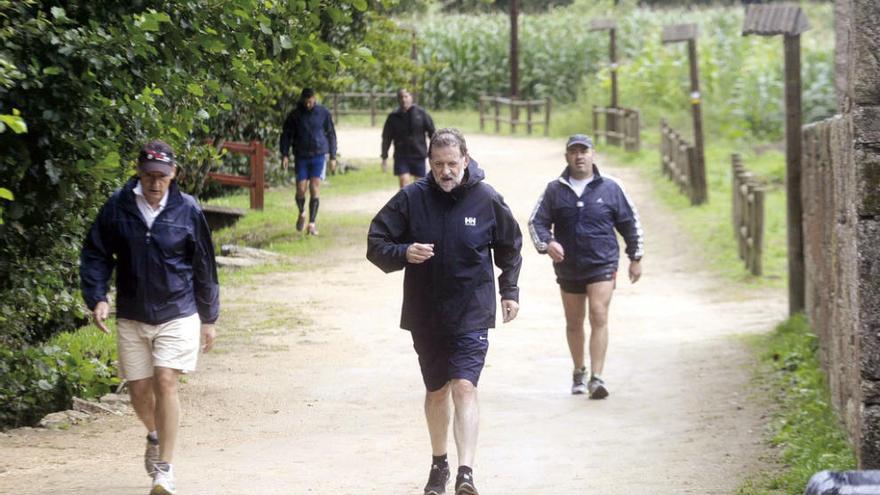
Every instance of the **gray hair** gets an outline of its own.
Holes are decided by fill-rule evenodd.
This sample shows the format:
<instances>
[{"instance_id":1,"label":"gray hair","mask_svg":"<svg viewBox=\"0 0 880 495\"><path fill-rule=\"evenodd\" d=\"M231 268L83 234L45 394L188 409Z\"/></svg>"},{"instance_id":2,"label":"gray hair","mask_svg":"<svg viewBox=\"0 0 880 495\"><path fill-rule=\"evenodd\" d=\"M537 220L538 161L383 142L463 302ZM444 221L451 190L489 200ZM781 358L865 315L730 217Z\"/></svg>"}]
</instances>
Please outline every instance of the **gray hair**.
<instances>
[{"instance_id":1,"label":"gray hair","mask_svg":"<svg viewBox=\"0 0 880 495\"><path fill-rule=\"evenodd\" d=\"M428 154L430 157L432 150L436 147L443 147L458 146L461 156L465 156L467 153L467 148L464 136L462 134L457 128L444 128L436 131L432 137L429 145Z\"/></svg>"}]
</instances>

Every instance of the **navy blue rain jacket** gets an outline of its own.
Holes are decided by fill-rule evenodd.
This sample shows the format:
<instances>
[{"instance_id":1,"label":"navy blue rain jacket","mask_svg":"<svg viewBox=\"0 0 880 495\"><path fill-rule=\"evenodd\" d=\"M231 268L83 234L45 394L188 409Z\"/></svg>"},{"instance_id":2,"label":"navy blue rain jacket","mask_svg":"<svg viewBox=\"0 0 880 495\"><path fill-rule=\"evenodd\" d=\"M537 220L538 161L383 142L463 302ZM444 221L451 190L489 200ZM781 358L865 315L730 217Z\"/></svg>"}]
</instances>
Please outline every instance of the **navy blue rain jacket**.
<instances>
[{"instance_id":1,"label":"navy blue rain jacket","mask_svg":"<svg viewBox=\"0 0 880 495\"><path fill-rule=\"evenodd\" d=\"M390 146L393 141L394 149L394 156L400 158L408 158L425 159L427 155L427 145L426 141L431 139L436 130L432 118L423 108L413 104L408 111L398 108L389 114L383 127L381 151L381 159L387 159Z\"/></svg>"},{"instance_id":2,"label":"navy blue rain jacket","mask_svg":"<svg viewBox=\"0 0 880 495\"><path fill-rule=\"evenodd\" d=\"M137 183L136 176L122 188L114 193L101 209L85 240L81 256L80 274L82 294L87 305L92 310L101 301L107 301L108 286L114 267L116 271L117 300L116 305L117 317L155 325L198 313L202 323L215 323L219 314L219 287L212 241L207 223L200 207L193 197L180 192L175 182L171 184L166 205L149 230L137 206L133 190Z\"/></svg>"},{"instance_id":3,"label":"navy blue rain jacket","mask_svg":"<svg viewBox=\"0 0 880 495\"><path fill-rule=\"evenodd\" d=\"M521 255L522 237L519 227L500 194L483 181L484 172L471 160L461 184L448 193L441 189L431 174L400 190L376 215L369 228L367 258L386 273L405 268L401 327L411 331L452 334L460 334L473 330L494 327L496 306L492 250L501 273L498 279L501 298L518 301L519 291L517 284L522 261ZM434 256L421 264L411 264L406 261L406 249L413 242L434 244Z\"/></svg>"},{"instance_id":4,"label":"navy blue rain jacket","mask_svg":"<svg viewBox=\"0 0 880 495\"><path fill-rule=\"evenodd\" d=\"M529 221L529 232L536 249L541 253L546 253L548 243L554 240L562 245L564 252L563 262L553 264L557 277L562 280L582 280L603 274L610 270L618 270L619 250L615 229L620 233L626 243L626 253L630 259L640 259L643 255L643 234L636 208L617 179L600 175L598 168L593 165L593 178L579 198L569 182L569 171L567 167L559 178L549 183L534 209Z\"/></svg>"},{"instance_id":5,"label":"navy blue rain jacket","mask_svg":"<svg viewBox=\"0 0 880 495\"><path fill-rule=\"evenodd\" d=\"M304 105L299 104L296 109L290 112L285 120L280 140L280 150L282 157L289 156L291 145L295 157L300 159L329 154L331 159L336 158L337 148L336 135L330 112L322 105L316 104L310 112Z\"/></svg>"}]
</instances>

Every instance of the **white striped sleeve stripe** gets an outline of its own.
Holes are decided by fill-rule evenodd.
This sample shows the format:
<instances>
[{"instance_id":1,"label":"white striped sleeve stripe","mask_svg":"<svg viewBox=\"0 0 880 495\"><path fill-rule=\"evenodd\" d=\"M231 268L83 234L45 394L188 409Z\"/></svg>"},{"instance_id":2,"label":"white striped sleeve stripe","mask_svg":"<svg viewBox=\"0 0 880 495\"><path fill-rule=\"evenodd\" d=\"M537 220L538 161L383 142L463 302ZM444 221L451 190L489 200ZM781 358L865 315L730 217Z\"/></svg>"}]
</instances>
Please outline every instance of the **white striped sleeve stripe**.
<instances>
[{"instance_id":1,"label":"white striped sleeve stripe","mask_svg":"<svg viewBox=\"0 0 880 495\"><path fill-rule=\"evenodd\" d=\"M535 247L539 253L546 253L547 249L547 243L541 240L534 225L534 220L542 204L546 190L542 192L529 218L528 225L530 236Z\"/></svg>"},{"instance_id":2,"label":"white striped sleeve stripe","mask_svg":"<svg viewBox=\"0 0 880 495\"><path fill-rule=\"evenodd\" d=\"M632 211L637 237L637 248L634 257L641 258L644 254L644 235L636 206L631 200L622 183L619 179L605 175L604 179L611 179L620 189L624 196L624 198Z\"/></svg>"}]
</instances>

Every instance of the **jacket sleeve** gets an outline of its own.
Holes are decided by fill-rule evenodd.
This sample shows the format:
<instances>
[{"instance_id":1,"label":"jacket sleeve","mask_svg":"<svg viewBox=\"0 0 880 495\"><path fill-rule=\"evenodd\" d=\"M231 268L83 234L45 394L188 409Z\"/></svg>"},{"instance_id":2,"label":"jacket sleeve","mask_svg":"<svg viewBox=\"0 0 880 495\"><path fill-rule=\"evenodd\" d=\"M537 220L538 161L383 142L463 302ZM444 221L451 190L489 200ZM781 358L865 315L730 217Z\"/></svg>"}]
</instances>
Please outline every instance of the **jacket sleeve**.
<instances>
[{"instance_id":1,"label":"jacket sleeve","mask_svg":"<svg viewBox=\"0 0 880 495\"><path fill-rule=\"evenodd\" d=\"M382 208L372 221L369 228L368 236L367 259L387 273L403 269L406 265L406 251L410 244L407 238L407 233L409 229L409 215L406 195L402 189Z\"/></svg>"},{"instance_id":2,"label":"jacket sleeve","mask_svg":"<svg viewBox=\"0 0 880 495\"><path fill-rule=\"evenodd\" d=\"M289 157L290 148L294 141L296 130L295 125L294 112L290 112L287 116L283 125L283 129L280 138L279 148L282 157Z\"/></svg>"},{"instance_id":3,"label":"jacket sleeve","mask_svg":"<svg viewBox=\"0 0 880 495\"><path fill-rule=\"evenodd\" d=\"M391 121L391 114L386 119L383 128L382 135L381 154L381 158L384 160L388 158L388 152L390 148L392 140Z\"/></svg>"},{"instance_id":4,"label":"jacket sleeve","mask_svg":"<svg viewBox=\"0 0 880 495\"><path fill-rule=\"evenodd\" d=\"M325 109L324 131L328 144L330 159L335 159L337 152L337 139L334 125L332 120L332 116L329 111Z\"/></svg>"},{"instance_id":5,"label":"jacket sleeve","mask_svg":"<svg viewBox=\"0 0 880 495\"><path fill-rule=\"evenodd\" d=\"M111 211L112 207L108 201L101 209L85 238L80 261L80 282L82 295L87 307L92 311L100 301L108 301L109 281L116 264L113 249L113 236L111 226Z\"/></svg>"},{"instance_id":6,"label":"jacket sleeve","mask_svg":"<svg viewBox=\"0 0 880 495\"><path fill-rule=\"evenodd\" d=\"M522 242L522 235L518 224L501 196L497 195L493 202L494 212L496 222L495 237L492 248L494 252L495 264L502 271L498 278L500 296L502 300L508 300L519 301L519 293L518 280L522 262L521 252Z\"/></svg>"},{"instance_id":7,"label":"jacket sleeve","mask_svg":"<svg viewBox=\"0 0 880 495\"><path fill-rule=\"evenodd\" d=\"M423 110L425 118L424 120L425 124L425 129L427 137L430 140L434 135L436 131L435 125L431 117L426 110Z\"/></svg>"},{"instance_id":8,"label":"jacket sleeve","mask_svg":"<svg viewBox=\"0 0 880 495\"><path fill-rule=\"evenodd\" d=\"M551 231L552 221L550 212L551 208L549 202L551 190L549 184L544 192L540 196L535 206L529 219L528 225L530 236L535 247L539 253L543 254L547 252L547 246L554 238Z\"/></svg>"},{"instance_id":9,"label":"jacket sleeve","mask_svg":"<svg viewBox=\"0 0 880 495\"><path fill-rule=\"evenodd\" d=\"M625 251L628 257L632 260L636 260L641 259L644 254L643 244L644 244L643 232L636 207L632 202L621 185L617 183L618 187L618 191L615 204L615 229L620 233L624 240L626 245Z\"/></svg>"},{"instance_id":10,"label":"jacket sleeve","mask_svg":"<svg viewBox=\"0 0 880 495\"><path fill-rule=\"evenodd\" d=\"M209 228L201 208L195 207L194 216L194 224L195 244L193 254L193 285L198 313L202 323L213 323L219 318L219 285L213 244Z\"/></svg>"}]
</instances>

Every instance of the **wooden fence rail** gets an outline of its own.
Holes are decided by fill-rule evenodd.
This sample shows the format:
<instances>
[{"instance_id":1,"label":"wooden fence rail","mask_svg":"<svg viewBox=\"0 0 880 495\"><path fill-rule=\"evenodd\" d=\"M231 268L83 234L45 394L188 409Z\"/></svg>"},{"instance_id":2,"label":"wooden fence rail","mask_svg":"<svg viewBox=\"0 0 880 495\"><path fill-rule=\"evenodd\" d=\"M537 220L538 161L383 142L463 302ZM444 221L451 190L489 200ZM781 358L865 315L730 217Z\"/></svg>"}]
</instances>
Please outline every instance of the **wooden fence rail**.
<instances>
[{"instance_id":1,"label":"wooden fence rail","mask_svg":"<svg viewBox=\"0 0 880 495\"><path fill-rule=\"evenodd\" d=\"M250 209L262 210L264 205L265 176L264 169L264 158L270 153L261 141L254 140L249 143L226 141L222 144L222 148L232 153L244 154L250 157L250 176L240 176L213 172L208 174L210 179L221 184L249 188L250 192Z\"/></svg>"},{"instance_id":2,"label":"wooden fence rail","mask_svg":"<svg viewBox=\"0 0 880 495\"><path fill-rule=\"evenodd\" d=\"M594 105L592 109L593 137L604 137L606 144L613 144L619 146L622 141L625 150L635 152L640 151L640 115L638 110L621 107L616 108L608 107L601 107ZM605 115L605 126L600 126L600 115Z\"/></svg>"},{"instance_id":3,"label":"wooden fence rail","mask_svg":"<svg viewBox=\"0 0 880 495\"><path fill-rule=\"evenodd\" d=\"M664 118L661 122L661 165L663 173L673 181L678 186L680 191L688 197L692 205L698 205L708 201L705 170L698 159L695 147L686 141L668 125Z\"/></svg>"},{"instance_id":4,"label":"wooden fence rail","mask_svg":"<svg viewBox=\"0 0 880 495\"><path fill-rule=\"evenodd\" d=\"M732 170L733 227L738 246L739 256L745 263L746 267L753 275L760 276L762 272L762 256L763 244L765 191L755 176L744 168L741 158L737 153L731 156Z\"/></svg>"},{"instance_id":5,"label":"wooden fence rail","mask_svg":"<svg viewBox=\"0 0 880 495\"><path fill-rule=\"evenodd\" d=\"M386 115L392 111L397 105L397 93L373 92L347 92L345 93L335 93L330 95L330 109L334 123L338 123L341 115L370 115L371 122L371 126L376 126L377 115ZM356 105L352 105L350 101L345 101L352 99L367 100L367 108L363 108ZM393 102L389 105L380 104L384 99L389 99Z\"/></svg>"},{"instance_id":6,"label":"wooden fence rail","mask_svg":"<svg viewBox=\"0 0 880 495\"><path fill-rule=\"evenodd\" d=\"M518 125L525 125L528 134L532 135L534 125L544 125L544 136L548 135L549 131L551 112L551 99L548 97L542 100L519 100L496 96L484 96L479 97L480 130L484 132L486 120L494 121L496 134L500 132L501 122L510 124L511 133L515 133ZM501 117L501 105L508 105L510 118ZM539 115L542 106L544 115L542 120L534 120L533 115ZM527 115L525 120L520 119L519 112L524 107ZM488 115L490 105L494 108L493 115Z\"/></svg>"}]
</instances>

